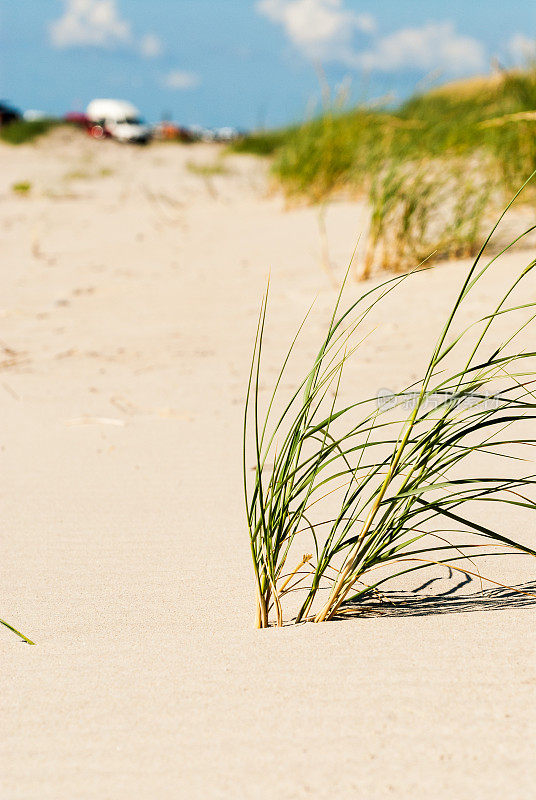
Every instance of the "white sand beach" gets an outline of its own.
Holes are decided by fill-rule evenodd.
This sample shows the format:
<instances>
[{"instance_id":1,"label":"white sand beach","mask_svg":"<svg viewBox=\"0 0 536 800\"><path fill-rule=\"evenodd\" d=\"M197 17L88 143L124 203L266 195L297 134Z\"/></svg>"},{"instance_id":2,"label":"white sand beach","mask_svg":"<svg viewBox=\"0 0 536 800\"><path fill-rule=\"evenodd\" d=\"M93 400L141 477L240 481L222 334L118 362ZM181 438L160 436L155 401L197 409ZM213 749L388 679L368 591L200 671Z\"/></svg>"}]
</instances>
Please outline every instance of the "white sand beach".
<instances>
[{"instance_id":1,"label":"white sand beach","mask_svg":"<svg viewBox=\"0 0 536 800\"><path fill-rule=\"evenodd\" d=\"M292 206L271 186L265 162L243 156L225 156L222 169L200 171L191 165L219 165L223 151L215 145L128 147L60 129L30 145L0 147L1 295L0 299L1 529L0 615L37 643L30 647L0 627L1 690L0 793L2 800L317 800L332 799L526 800L533 795L536 778L536 679L535 606L524 604L453 613L389 614L261 631L254 629L254 591L242 490L241 451L243 404L259 304L270 272L271 288L264 380L275 379L282 355L311 301L318 296L315 312L304 334L303 359L313 354L360 233L366 225L366 207L357 201L332 201L326 209L326 239L320 235L318 207ZM415 277L384 305L375 334L350 369L345 390L362 398L384 387L398 389L418 376L469 262L442 264ZM535 256L535 251L517 250L503 257L470 303L473 314L485 313L498 288ZM513 556L492 567L495 579L514 584L534 580L534 566ZM536 542L535 516L518 509L514 516L517 536ZM512 520L504 510L496 523L507 533ZM351 280L348 295L355 298L363 286ZM12 191L21 182L32 183L26 194ZM534 277L524 289L536 300Z\"/></svg>"}]
</instances>

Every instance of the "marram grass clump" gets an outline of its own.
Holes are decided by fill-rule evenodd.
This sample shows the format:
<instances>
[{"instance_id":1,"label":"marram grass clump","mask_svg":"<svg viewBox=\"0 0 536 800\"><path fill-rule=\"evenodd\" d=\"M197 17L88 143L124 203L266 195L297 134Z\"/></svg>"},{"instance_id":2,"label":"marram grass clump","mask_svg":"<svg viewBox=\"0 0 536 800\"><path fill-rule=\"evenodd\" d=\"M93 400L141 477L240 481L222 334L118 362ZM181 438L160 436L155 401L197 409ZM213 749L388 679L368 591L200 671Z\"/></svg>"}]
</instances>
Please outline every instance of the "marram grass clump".
<instances>
[{"instance_id":1,"label":"marram grass clump","mask_svg":"<svg viewBox=\"0 0 536 800\"><path fill-rule=\"evenodd\" d=\"M536 352L516 348L517 337L535 321L535 302L518 301L526 280L534 277L535 260L528 264L483 317L474 320L460 332L460 320L501 254L483 264L484 252L505 211L473 262L438 337L420 381L378 402L377 396L339 407L338 399L344 365L359 347L365 323L373 308L412 274L395 277L370 290L343 312L341 290L324 338L309 370L289 398L282 398L282 380L298 336L288 351L266 408L261 402L261 362L267 310L267 292L262 304L251 367L244 417L244 487L256 592L256 623L259 628L289 620L284 609L290 598L293 622L323 622L369 599L381 584L413 571L446 567L481 578L477 559L514 552L535 557L536 552L508 531L490 526L480 513L489 504L535 510L536 476L527 469L533 456L536 409ZM498 345L496 331L507 321L508 331Z\"/></svg>"},{"instance_id":2,"label":"marram grass clump","mask_svg":"<svg viewBox=\"0 0 536 800\"><path fill-rule=\"evenodd\" d=\"M475 257L486 229L514 191L536 167L536 67L530 62L525 68L505 71L483 78L471 79L440 87L414 97L396 109L376 103L349 108L347 89L332 99L324 84L324 101L320 115L283 130L254 134L239 141L240 152L263 152L273 156L272 172L290 199L321 203L338 194L366 199L372 216L362 277L383 270L400 272L421 261L425 252L429 263L452 256ZM524 214L534 212L534 193L520 210Z\"/></svg>"},{"instance_id":3,"label":"marram grass clump","mask_svg":"<svg viewBox=\"0 0 536 800\"><path fill-rule=\"evenodd\" d=\"M433 253L433 259L474 257L478 253L486 220L489 225L504 204L504 194L488 160L482 154L472 160L453 158L387 164L372 181L369 196L371 220L363 271L359 277L368 278L374 268L394 272L403 272L428 259Z\"/></svg>"}]
</instances>

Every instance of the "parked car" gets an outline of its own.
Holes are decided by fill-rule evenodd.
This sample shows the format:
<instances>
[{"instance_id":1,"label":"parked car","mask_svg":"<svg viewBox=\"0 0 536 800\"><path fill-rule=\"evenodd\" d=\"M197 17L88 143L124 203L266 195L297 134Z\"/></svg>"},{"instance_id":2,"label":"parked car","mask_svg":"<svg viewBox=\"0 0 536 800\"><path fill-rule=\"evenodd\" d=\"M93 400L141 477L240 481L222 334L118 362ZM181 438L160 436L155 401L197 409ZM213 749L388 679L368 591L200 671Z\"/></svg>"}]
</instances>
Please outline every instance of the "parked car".
<instances>
[{"instance_id":1,"label":"parked car","mask_svg":"<svg viewBox=\"0 0 536 800\"><path fill-rule=\"evenodd\" d=\"M21 115L19 111L4 102L0 102L0 127L21 119Z\"/></svg>"},{"instance_id":2,"label":"parked car","mask_svg":"<svg viewBox=\"0 0 536 800\"><path fill-rule=\"evenodd\" d=\"M65 115L65 122L78 126L84 129L92 138L99 139L110 137L111 135L101 123L90 120L86 114L81 112L70 112Z\"/></svg>"},{"instance_id":3,"label":"parked car","mask_svg":"<svg viewBox=\"0 0 536 800\"><path fill-rule=\"evenodd\" d=\"M90 133L97 138L103 138L108 135L121 142L127 142L146 143L151 137L151 128L145 124L137 108L130 103L122 100L106 99L95 99L88 106L86 112Z\"/></svg>"},{"instance_id":4,"label":"parked car","mask_svg":"<svg viewBox=\"0 0 536 800\"><path fill-rule=\"evenodd\" d=\"M168 121L163 121L154 126L153 132L154 137L161 140L174 141L179 141L185 143L192 143L195 139L192 133L186 128L180 126Z\"/></svg>"},{"instance_id":5,"label":"parked car","mask_svg":"<svg viewBox=\"0 0 536 800\"><path fill-rule=\"evenodd\" d=\"M232 142L237 140L242 135L238 129L231 127L227 126L219 128L214 131L216 141L223 142Z\"/></svg>"},{"instance_id":6,"label":"parked car","mask_svg":"<svg viewBox=\"0 0 536 800\"><path fill-rule=\"evenodd\" d=\"M190 125L188 129L195 141L211 142L215 142L215 136L213 131L198 124Z\"/></svg>"}]
</instances>

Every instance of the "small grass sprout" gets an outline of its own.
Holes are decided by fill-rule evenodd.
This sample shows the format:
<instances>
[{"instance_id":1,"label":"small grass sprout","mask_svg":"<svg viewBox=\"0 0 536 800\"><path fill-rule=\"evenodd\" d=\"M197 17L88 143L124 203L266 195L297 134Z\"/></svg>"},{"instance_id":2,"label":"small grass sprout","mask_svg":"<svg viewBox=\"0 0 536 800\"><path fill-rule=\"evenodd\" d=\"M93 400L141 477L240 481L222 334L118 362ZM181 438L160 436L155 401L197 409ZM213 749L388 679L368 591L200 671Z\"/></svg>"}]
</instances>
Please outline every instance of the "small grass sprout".
<instances>
[{"instance_id":1,"label":"small grass sprout","mask_svg":"<svg viewBox=\"0 0 536 800\"><path fill-rule=\"evenodd\" d=\"M32 188L31 182L27 181L20 181L12 184L12 191L17 194L21 195L25 195L29 194Z\"/></svg>"}]
</instances>

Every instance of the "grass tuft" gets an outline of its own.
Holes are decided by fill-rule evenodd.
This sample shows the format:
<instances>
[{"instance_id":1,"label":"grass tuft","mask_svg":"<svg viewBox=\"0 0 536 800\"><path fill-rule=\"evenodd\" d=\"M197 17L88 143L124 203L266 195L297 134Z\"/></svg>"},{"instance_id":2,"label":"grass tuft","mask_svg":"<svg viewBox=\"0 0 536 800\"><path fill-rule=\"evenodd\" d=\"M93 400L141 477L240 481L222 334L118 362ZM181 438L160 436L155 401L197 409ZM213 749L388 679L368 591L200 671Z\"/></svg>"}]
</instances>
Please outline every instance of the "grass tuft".
<instances>
[{"instance_id":1,"label":"grass tuft","mask_svg":"<svg viewBox=\"0 0 536 800\"><path fill-rule=\"evenodd\" d=\"M493 176L493 171L489 163L483 163L483 155L470 161L453 157L417 162L397 162L387 165L372 181L369 193L371 220L364 266L362 277L368 278L374 267L395 272L407 270L429 258L433 253L433 259L470 257L477 254L489 212L503 204L503 194Z\"/></svg>"},{"instance_id":2,"label":"grass tuft","mask_svg":"<svg viewBox=\"0 0 536 800\"><path fill-rule=\"evenodd\" d=\"M201 163L190 161L186 161L186 167L189 172L196 175L207 178L228 174L228 169L221 159L210 163Z\"/></svg>"},{"instance_id":3,"label":"grass tuft","mask_svg":"<svg viewBox=\"0 0 536 800\"><path fill-rule=\"evenodd\" d=\"M494 204L498 209L536 168L536 68L530 65L527 69L505 72L483 79L467 81L441 87L412 98L398 109L361 107L349 109L343 96L324 103L322 115L289 129L250 135L236 145L244 152L262 152L273 156L273 171L288 196L319 202L339 192L368 198L372 220L365 273L382 269L402 270L419 261L423 252L434 253L432 260L447 256L475 254L485 226L485 210ZM534 208L534 190L528 199Z\"/></svg>"},{"instance_id":4,"label":"grass tuft","mask_svg":"<svg viewBox=\"0 0 536 800\"><path fill-rule=\"evenodd\" d=\"M18 194L23 195L27 195L31 191L32 187L31 182L27 181L22 181L12 184L12 191Z\"/></svg>"},{"instance_id":5,"label":"grass tuft","mask_svg":"<svg viewBox=\"0 0 536 800\"><path fill-rule=\"evenodd\" d=\"M0 128L0 140L12 145L18 145L28 143L45 134L62 123L58 120L50 119L32 121L20 120L12 122L5 126Z\"/></svg>"},{"instance_id":6,"label":"grass tuft","mask_svg":"<svg viewBox=\"0 0 536 800\"><path fill-rule=\"evenodd\" d=\"M266 406L261 408L262 355L267 313L268 289L263 299L254 346L245 407L243 445L244 490L256 591L256 625L261 628L285 622L284 606L292 598L293 622L330 620L349 607L366 603L382 585L407 573L446 566L494 583L479 572L478 559L514 552L535 557L534 549L488 522L498 517L484 511L503 506L535 511L536 476L525 466L532 461L536 412L536 352L516 348L517 337L536 320L536 303L523 301L527 279L534 276L535 260L512 279L509 288L497 297L484 316L466 323L473 295L480 292L499 255L483 264L483 255L505 212L472 263L434 345L420 381L385 398L372 397L346 405L338 403L344 366L359 347L371 313L402 281L414 279L412 275L397 276L369 290L343 311L343 285L315 360L289 397L282 397L282 381L300 331L294 338ZM251 482L250 460L255 468Z\"/></svg>"}]
</instances>

